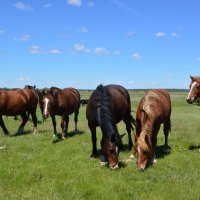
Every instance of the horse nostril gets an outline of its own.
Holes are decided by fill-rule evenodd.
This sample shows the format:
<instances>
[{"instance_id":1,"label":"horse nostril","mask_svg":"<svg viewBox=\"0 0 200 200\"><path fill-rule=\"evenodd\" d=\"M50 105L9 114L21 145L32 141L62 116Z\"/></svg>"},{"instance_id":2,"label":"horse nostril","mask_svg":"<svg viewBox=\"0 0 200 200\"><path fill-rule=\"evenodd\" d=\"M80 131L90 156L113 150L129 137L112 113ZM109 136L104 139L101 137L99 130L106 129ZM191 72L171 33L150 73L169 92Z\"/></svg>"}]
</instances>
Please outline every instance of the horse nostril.
<instances>
[{"instance_id":1,"label":"horse nostril","mask_svg":"<svg viewBox=\"0 0 200 200\"><path fill-rule=\"evenodd\" d=\"M139 173L140 172L144 172L144 169L142 168L138 168Z\"/></svg>"},{"instance_id":2,"label":"horse nostril","mask_svg":"<svg viewBox=\"0 0 200 200\"><path fill-rule=\"evenodd\" d=\"M191 104L192 102L192 100L190 99L186 99L187 103Z\"/></svg>"}]
</instances>

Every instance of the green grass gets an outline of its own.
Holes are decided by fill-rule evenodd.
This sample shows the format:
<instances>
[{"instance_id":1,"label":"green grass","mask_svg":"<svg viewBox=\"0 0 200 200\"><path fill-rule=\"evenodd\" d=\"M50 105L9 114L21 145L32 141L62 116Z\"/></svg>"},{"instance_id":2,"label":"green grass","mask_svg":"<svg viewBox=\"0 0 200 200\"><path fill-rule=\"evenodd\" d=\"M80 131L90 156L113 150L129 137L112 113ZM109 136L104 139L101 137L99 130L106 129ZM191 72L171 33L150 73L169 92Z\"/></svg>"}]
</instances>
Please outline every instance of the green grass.
<instances>
[{"instance_id":1,"label":"green grass","mask_svg":"<svg viewBox=\"0 0 200 200\"><path fill-rule=\"evenodd\" d=\"M53 137L53 131L50 118L46 122L38 124L38 133L34 135L31 134L32 128L31 122L28 122L25 130L28 131L25 135L14 137L14 135L20 122L15 120L11 117L3 117L8 129L13 137L4 137L0 128L0 146L6 145L6 148L0 151L0 199L8 200L27 199L33 200L42 199L71 199L77 200L86 199L98 199L143 200L147 199L158 200L178 199L176 200L200 199L200 195L199 191L200 185L200 155L199 151L200 141L200 107L187 104L185 100L188 92L170 91L172 103L172 114L171 118L172 126L171 134L169 136L169 144L171 147L171 153L167 156L158 158L156 164L142 173L137 171L134 159L126 163L131 153L127 151L121 152L119 158L121 165L120 169L113 171L106 167L100 165L99 158L95 159L90 158L92 148L91 135L87 125L87 121L85 117L85 111L86 107L81 107L79 117L78 127L80 134L73 134L74 127L73 116L70 116L69 133L70 136L65 140L57 143L52 143ZM133 115L135 116L135 111L144 91L130 91L132 104ZM158 138L158 150L164 142L162 126ZM118 128L120 133L126 133L124 123L119 123ZM81 96L86 99L92 92L86 91L81 91ZM100 149L101 132L98 127L98 149ZM60 125L60 118L57 116L57 123L58 131L61 132ZM123 143L127 145L127 134L123 139ZM41 115L38 109L38 120L42 121Z\"/></svg>"}]
</instances>

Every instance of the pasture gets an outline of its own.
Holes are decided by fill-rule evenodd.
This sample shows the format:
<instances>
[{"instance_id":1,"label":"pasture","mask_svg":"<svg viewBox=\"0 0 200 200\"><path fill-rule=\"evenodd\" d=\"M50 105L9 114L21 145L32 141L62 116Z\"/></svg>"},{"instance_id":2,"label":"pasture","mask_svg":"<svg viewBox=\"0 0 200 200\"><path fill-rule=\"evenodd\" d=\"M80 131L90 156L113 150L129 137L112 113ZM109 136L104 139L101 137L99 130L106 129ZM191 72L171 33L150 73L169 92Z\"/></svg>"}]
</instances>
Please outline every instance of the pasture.
<instances>
[{"instance_id":1,"label":"pasture","mask_svg":"<svg viewBox=\"0 0 200 200\"><path fill-rule=\"evenodd\" d=\"M116 170L112 170L105 166L101 166L99 158L90 158L92 147L91 136L85 115L86 106L81 106L79 116L78 127L79 133L75 134L73 116L70 116L69 127L69 135L67 139L53 144L53 130L50 117L43 123L39 108L37 114L39 122L37 134L32 135L32 123L28 122L25 128L26 134L19 136L13 136L20 122L14 121L13 117L4 117L4 121L12 137L5 137L1 128L0 131L0 146L6 145L5 149L0 150L0 199L13 199L17 200L26 199L34 200L45 199L75 199L73 200L96 199L144 200L146 199L159 200L178 199L176 200L193 199L200 199L200 154L199 150L200 146L200 107L192 105L186 103L187 92L181 91L170 91L172 106L172 113L171 118L172 128L169 137L169 144L171 147L171 153L164 157L161 152L162 146L164 142L164 135L161 127L158 137L157 152L157 163L143 172L138 172L136 168L136 159L130 159L131 151L124 151L120 153L119 158L121 167ZM136 111L139 101L144 93L142 90L134 91L129 91L131 96L132 110ZM120 122L118 126L119 133L122 134L126 132L124 123ZM90 95L91 91L80 91L82 99L87 99ZM101 133L98 127L97 132L98 138L97 143L100 150L100 143ZM126 149L128 140L127 133L122 139ZM61 133L60 122L60 117L57 117L57 122L58 132ZM131 114L135 117L135 111Z\"/></svg>"}]
</instances>

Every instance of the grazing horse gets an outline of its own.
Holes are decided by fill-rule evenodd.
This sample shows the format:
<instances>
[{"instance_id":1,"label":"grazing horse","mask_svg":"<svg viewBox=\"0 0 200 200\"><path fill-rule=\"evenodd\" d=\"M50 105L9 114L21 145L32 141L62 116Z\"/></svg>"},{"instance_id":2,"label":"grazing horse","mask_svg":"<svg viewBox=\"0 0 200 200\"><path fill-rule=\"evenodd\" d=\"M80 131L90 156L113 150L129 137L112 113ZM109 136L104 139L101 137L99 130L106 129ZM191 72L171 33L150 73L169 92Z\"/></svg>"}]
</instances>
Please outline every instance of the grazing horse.
<instances>
[{"instance_id":1,"label":"grazing horse","mask_svg":"<svg viewBox=\"0 0 200 200\"><path fill-rule=\"evenodd\" d=\"M189 85L190 89L190 90L187 97L186 101L190 104L192 104L199 96L200 98L200 77L194 77L190 76L191 80L190 87Z\"/></svg>"},{"instance_id":2,"label":"grazing horse","mask_svg":"<svg viewBox=\"0 0 200 200\"><path fill-rule=\"evenodd\" d=\"M52 121L52 122L54 129L54 136L57 136L56 124L55 115L57 115L61 116L61 124L62 133L61 135L63 140L67 136L69 117L70 114L75 113L74 119L75 123L75 133L77 130L77 124L79 111L80 103L80 95L78 91L76 89L72 88L66 88L62 89L55 87L51 87L49 91L43 91L43 114L46 119L50 114Z\"/></svg>"},{"instance_id":3,"label":"grazing horse","mask_svg":"<svg viewBox=\"0 0 200 200\"><path fill-rule=\"evenodd\" d=\"M157 161L155 159L156 153L157 135L159 131L160 126L163 122L164 128L165 141L163 153L169 153L168 139L168 135L171 128L170 118L171 112L171 104L170 97L167 91L159 89L157 90L151 90L145 93L140 102L138 108L136 116L136 125L135 152L138 156L137 161L137 168L142 171L151 164Z\"/></svg>"},{"instance_id":4,"label":"grazing horse","mask_svg":"<svg viewBox=\"0 0 200 200\"><path fill-rule=\"evenodd\" d=\"M92 152L91 157L97 157L97 151L96 140L97 142L96 133L96 127L100 126L102 133L101 148L102 146L102 155L101 157L102 161L108 160L109 165L111 169L115 169L119 167L118 164L118 158L119 150L122 146L121 138L118 132L116 124L122 120L125 122L129 138L129 149L133 146L131 138L131 129L133 130L132 122L134 124L134 120L131 114L131 107L130 98L129 94L127 90L121 86L117 85L109 85L105 86L99 85L96 89L92 94L89 99L86 111L86 116L88 120L88 125L91 132L93 148Z\"/></svg>"},{"instance_id":5,"label":"grazing horse","mask_svg":"<svg viewBox=\"0 0 200 200\"><path fill-rule=\"evenodd\" d=\"M20 125L17 133L19 134L23 132L25 124L27 123L28 119L28 117L26 113L27 112L31 114L34 127L33 133L35 133L37 128L37 120L36 111L38 100L38 99L34 92L28 89L5 90L4 90L0 89L0 126L1 126L3 130L5 135L9 135L9 133L5 126L4 121L3 123L2 115L10 116L14 116L19 115L22 117L22 121L21 125Z\"/></svg>"}]
</instances>

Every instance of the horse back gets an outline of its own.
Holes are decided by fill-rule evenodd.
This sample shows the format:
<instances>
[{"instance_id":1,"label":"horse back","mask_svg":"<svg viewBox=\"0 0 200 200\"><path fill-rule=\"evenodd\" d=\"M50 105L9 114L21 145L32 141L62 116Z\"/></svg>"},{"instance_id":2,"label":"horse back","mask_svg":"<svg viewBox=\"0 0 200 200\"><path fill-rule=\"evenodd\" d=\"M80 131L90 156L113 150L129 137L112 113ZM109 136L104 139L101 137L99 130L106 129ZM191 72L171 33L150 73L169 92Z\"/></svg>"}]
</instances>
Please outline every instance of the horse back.
<instances>
[{"instance_id":1,"label":"horse back","mask_svg":"<svg viewBox=\"0 0 200 200\"><path fill-rule=\"evenodd\" d=\"M109 96L109 98L111 102L111 110L116 123L117 123L123 119L126 114L131 112L130 97L128 91L124 88L121 86L112 84L110 85L103 86L108 90ZM97 107L98 107L97 102L98 102L97 97L98 95L96 90L94 90L94 91L90 97L88 103L86 110L86 116L88 120L89 121L93 121L96 125L100 125L98 124Z\"/></svg>"},{"instance_id":2,"label":"horse back","mask_svg":"<svg viewBox=\"0 0 200 200\"><path fill-rule=\"evenodd\" d=\"M148 117L152 116L156 119L160 121L162 123L165 119L169 119L171 112L171 102L169 93L165 90L161 89L157 89L153 90L150 90L145 93L140 102L138 107L136 120L142 120L146 117L143 116L145 112Z\"/></svg>"},{"instance_id":3,"label":"horse back","mask_svg":"<svg viewBox=\"0 0 200 200\"><path fill-rule=\"evenodd\" d=\"M57 96L57 101L56 99L58 109L60 112L64 112L68 114L69 115L76 111L80 105L80 93L74 88L63 88L65 89L61 89Z\"/></svg>"},{"instance_id":4,"label":"horse back","mask_svg":"<svg viewBox=\"0 0 200 200\"><path fill-rule=\"evenodd\" d=\"M22 113L26 111L36 111L36 109L38 101L37 97L34 93L34 92L28 89L19 89L15 90L9 90L11 91L0 90L0 114L3 115L9 115L7 116L17 115Z\"/></svg>"}]
</instances>

